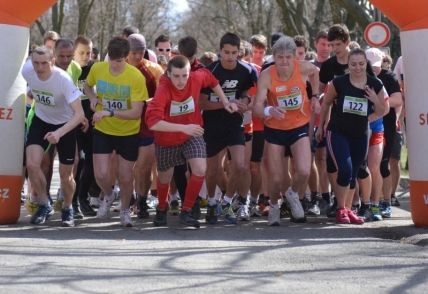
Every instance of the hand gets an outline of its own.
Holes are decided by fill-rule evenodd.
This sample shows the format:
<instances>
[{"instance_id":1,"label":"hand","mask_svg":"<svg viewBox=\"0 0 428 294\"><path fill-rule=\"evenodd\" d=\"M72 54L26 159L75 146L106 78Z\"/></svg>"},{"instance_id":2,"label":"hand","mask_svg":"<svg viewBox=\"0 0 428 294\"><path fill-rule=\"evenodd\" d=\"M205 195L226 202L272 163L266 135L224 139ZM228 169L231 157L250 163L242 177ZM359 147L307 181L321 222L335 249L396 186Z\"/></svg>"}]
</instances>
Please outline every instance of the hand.
<instances>
[{"instance_id":1,"label":"hand","mask_svg":"<svg viewBox=\"0 0 428 294\"><path fill-rule=\"evenodd\" d=\"M228 103L224 104L224 109L225 109L230 113L238 112L238 106L234 103L226 102Z\"/></svg>"},{"instance_id":2,"label":"hand","mask_svg":"<svg viewBox=\"0 0 428 294\"><path fill-rule=\"evenodd\" d=\"M283 119L285 116L286 111L283 109L279 107L271 107L269 110L269 115L279 120Z\"/></svg>"},{"instance_id":3,"label":"hand","mask_svg":"<svg viewBox=\"0 0 428 294\"><path fill-rule=\"evenodd\" d=\"M321 107L318 99L314 97L312 97L311 102L311 111L315 113L315 114L319 114L321 109Z\"/></svg>"},{"instance_id":4,"label":"hand","mask_svg":"<svg viewBox=\"0 0 428 294\"><path fill-rule=\"evenodd\" d=\"M188 125L184 125L182 132L190 136L197 136L202 135L204 134L204 130L201 126L194 124L190 124Z\"/></svg>"},{"instance_id":5,"label":"hand","mask_svg":"<svg viewBox=\"0 0 428 294\"><path fill-rule=\"evenodd\" d=\"M62 135L59 129L53 132L49 132L45 135L44 140L48 140L50 144L57 144L59 141Z\"/></svg>"},{"instance_id":6,"label":"hand","mask_svg":"<svg viewBox=\"0 0 428 294\"><path fill-rule=\"evenodd\" d=\"M317 142L321 142L323 140L324 136L325 132L324 134L324 129L322 128L318 128L315 134L315 137Z\"/></svg>"},{"instance_id":7,"label":"hand","mask_svg":"<svg viewBox=\"0 0 428 294\"><path fill-rule=\"evenodd\" d=\"M101 119L105 117L109 117L110 116L110 112L108 111L96 111L93 116L92 123L94 125L100 121L101 121Z\"/></svg>"},{"instance_id":8,"label":"hand","mask_svg":"<svg viewBox=\"0 0 428 294\"><path fill-rule=\"evenodd\" d=\"M244 113L247 109L247 105L241 101L239 100L233 99L235 100L231 100L230 103L236 104L236 105L238 108L238 112L240 113Z\"/></svg>"},{"instance_id":9,"label":"hand","mask_svg":"<svg viewBox=\"0 0 428 294\"><path fill-rule=\"evenodd\" d=\"M92 111L96 112L96 106L99 105L103 105L102 102L101 102L96 98L92 98L94 99L89 98L90 102L90 106Z\"/></svg>"},{"instance_id":10,"label":"hand","mask_svg":"<svg viewBox=\"0 0 428 294\"><path fill-rule=\"evenodd\" d=\"M82 125L81 130L85 133L88 131L89 127L89 123L87 118L85 117L82 123Z\"/></svg>"},{"instance_id":11,"label":"hand","mask_svg":"<svg viewBox=\"0 0 428 294\"><path fill-rule=\"evenodd\" d=\"M366 87L365 90L365 97L375 104L380 101L379 100L379 99L377 95L373 89L373 88Z\"/></svg>"}]
</instances>

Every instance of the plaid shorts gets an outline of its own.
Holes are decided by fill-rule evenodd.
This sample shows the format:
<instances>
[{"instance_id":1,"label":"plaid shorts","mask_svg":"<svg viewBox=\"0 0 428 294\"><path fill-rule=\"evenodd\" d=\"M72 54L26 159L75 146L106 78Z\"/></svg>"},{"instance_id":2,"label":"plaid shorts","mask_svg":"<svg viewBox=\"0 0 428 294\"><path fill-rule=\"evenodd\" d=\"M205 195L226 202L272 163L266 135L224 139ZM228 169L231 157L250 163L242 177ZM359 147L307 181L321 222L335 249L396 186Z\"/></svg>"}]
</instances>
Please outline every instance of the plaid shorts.
<instances>
[{"instance_id":1,"label":"plaid shorts","mask_svg":"<svg viewBox=\"0 0 428 294\"><path fill-rule=\"evenodd\" d=\"M166 147L160 146L155 143L155 153L157 160L157 170L160 172L164 172L176 166L184 164L188 159L197 158L206 158L206 145L204 140L202 136L192 136L186 141L182 144L174 146Z\"/></svg>"}]
</instances>

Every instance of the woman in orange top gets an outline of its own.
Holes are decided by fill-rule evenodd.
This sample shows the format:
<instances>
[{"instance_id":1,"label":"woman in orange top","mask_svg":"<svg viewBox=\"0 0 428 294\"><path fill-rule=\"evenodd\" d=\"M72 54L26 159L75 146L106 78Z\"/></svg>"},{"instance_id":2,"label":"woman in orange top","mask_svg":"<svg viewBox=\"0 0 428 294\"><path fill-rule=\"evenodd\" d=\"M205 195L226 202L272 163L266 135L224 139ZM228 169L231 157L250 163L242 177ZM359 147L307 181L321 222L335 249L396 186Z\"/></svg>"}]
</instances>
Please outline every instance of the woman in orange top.
<instances>
[{"instance_id":1,"label":"woman in orange top","mask_svg":"<svg viewBox=\"0 0 428 294\"><path fill-rule=\"evenodd\" d=\"M304 218L304 212L299 200L297 192L305 183L309 177L311 162L309 131L310 111L320 112L319 100L315 99L308 100L313 97L307 97L306 88L306 81L309 77L313 89L319 89L319 78L317 69L311 62L295 60L296 52L296 45L293 39L289 37L281 37L272 48L275 65L261 73L257 85L258 89L253 108L253 115L265 118L265 128L264 133L266 142L265 148L268 160L268 168L269 176L268 187L271 198L271 206L269 210L268 225L280 225L280 212L278 204L278 198L283 177L283 169L282 165L285 146L289 146L294 157L296 170L291 187L286 191L285 195L291 207L291 212L294 218L299 219ZM264 109L264 102L267 96L267 105ZM316 92L313 96L318 97Z\"/></svg>"}]
</instances>

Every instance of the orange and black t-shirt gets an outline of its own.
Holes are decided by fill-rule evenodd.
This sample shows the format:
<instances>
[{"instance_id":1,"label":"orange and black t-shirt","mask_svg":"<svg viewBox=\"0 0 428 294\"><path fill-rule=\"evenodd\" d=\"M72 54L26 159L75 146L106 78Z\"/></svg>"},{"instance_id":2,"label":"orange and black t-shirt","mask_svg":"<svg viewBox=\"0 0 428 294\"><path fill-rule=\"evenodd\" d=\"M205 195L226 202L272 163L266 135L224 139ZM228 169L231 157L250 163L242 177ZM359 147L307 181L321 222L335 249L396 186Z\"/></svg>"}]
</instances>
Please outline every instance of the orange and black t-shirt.
<instances>
[{"instance_id":1,"label":"orange and black t-shirt","mask_svg":"<svg viewBox=\"0 0 428 294\"><path fill-rule=\"evenodd\" d=\"M286 111L284 119L279 120L273 117L266 118L264 122L265 126L275 129L284 130L291 130L306 125L310 120L310 105L306 89L306 82L301 78L299 60L294 60L294 70L289 80L285 81L280 79L276 70L276 66L270 66L268 70L269 70L271 77L271 84L267 96L267 106L276 106L280 107Z\"/></svg>"}]
</instances>

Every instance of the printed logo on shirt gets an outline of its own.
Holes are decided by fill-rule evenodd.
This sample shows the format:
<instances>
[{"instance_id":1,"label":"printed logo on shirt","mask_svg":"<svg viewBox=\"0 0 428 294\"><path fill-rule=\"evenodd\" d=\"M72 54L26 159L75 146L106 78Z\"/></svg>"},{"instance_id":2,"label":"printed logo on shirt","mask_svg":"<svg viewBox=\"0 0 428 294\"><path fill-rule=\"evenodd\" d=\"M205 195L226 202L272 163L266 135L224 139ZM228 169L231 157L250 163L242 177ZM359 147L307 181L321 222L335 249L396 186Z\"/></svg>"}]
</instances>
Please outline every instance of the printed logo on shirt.
<instances>
[{"instance_id":1,"label":"printed logo on shirt","mask_svg":"<svg viewBox=\"0 0 428 294\"><path fill-rule=\"evenodd\" d=\"M298 87L293 87L293 89L292 87L290 91L292 92L296 92L300 90L300 88Z\"/></svg>"},{"instance_id":2,"label":"printed logo on shirt","mask_svg":"<svg viewBox=\"0 0 428 294\"><path fill-rule=\"evenodd\" d=\"M286 91L287 88L284 84L284 86L280 86L276 87L276 92L278 93L279 92Z\"/></svg>"},{"instance_id":3,"label":"printed logo on shirt","mask_svg":"<svg viewBox=\"0 0 428 294\"><path fill-rule=\"evenodd\" d=\"M225 80L224 84L223 82L222 88L235 88L237 86L238 82L238 80Z\"/></svg>"}]
</instances>

